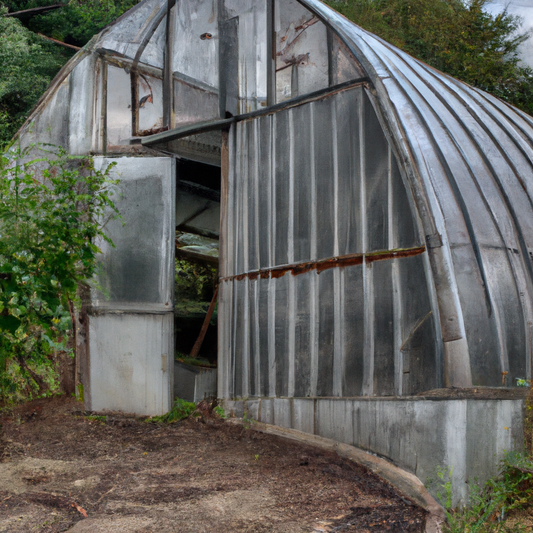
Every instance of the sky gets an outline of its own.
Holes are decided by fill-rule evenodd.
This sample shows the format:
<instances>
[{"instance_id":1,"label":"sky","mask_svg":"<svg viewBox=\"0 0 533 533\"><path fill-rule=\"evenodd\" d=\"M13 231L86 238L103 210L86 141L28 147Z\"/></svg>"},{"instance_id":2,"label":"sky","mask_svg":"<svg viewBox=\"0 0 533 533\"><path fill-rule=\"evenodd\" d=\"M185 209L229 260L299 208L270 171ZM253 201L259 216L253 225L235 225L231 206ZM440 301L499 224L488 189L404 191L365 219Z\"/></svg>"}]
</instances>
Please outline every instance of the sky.
<instances>
[{"instance_id":1,"label":"sky","mask_svg":"<svg viewBox=\"0 0 533 533\"><path fill-rule=\"evenodd\" d=\"M508 14L518 15L524 19L521 29L521 32L531 31L533 33L533 0L491 0L486 4L486 8L490 13L495 14L501 13L507 5ZM521 45L520 51L523 62L533 68L533 35L528 40Z\"/></svg>"}]
</instances>

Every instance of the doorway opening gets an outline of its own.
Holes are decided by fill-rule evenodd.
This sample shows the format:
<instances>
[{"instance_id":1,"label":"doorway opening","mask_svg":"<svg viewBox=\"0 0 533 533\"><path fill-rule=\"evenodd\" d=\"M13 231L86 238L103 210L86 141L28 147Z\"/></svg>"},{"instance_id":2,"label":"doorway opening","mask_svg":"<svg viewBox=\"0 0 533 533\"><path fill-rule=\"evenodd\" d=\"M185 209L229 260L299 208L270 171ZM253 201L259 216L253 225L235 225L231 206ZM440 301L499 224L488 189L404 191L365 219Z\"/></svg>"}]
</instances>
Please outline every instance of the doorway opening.
<instances>
[{"instance_id":1,"label":"doorway opening","mask_svg":"<svg viewBox=\"0 0 533 533\"><path fill-rule=\"evenodd\" d=\"M175 296L174 326L175 342L175 356L178 363L200 367L217 368L217 314L216 295L218 279L219 255L221 167L181 158L177 161L176 192L176 217L175 250L176 254L174 278Z\"/></svg>"}]
</instances>

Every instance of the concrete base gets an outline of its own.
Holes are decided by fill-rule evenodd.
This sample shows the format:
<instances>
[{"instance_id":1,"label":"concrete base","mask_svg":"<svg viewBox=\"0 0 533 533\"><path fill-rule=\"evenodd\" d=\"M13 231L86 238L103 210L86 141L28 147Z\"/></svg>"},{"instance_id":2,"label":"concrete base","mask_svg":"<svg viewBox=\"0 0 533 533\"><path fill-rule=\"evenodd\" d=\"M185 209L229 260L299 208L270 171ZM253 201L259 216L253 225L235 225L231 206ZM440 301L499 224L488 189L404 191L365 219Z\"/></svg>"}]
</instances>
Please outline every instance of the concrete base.
<instances>
[{"instance_id":1,"label":"concrete base","mask_svg":"<svg viewBox=\"0 0 533 533\"><path fill-rule=\"evenodd\" d=\"M241 418L246 410L249 417L264 423L290 428L332 439L369 451L387 459L421 479L435 496L438 487L429 482L436 477L438 467L451 473L454 506L466 502L468 491L468 480L476 479L482 482L499 472L499 463L505 452L521 448L523 444L523 417L524 399L505 400L451 399L411 397L407 398L326 398L285 399L275 398L251 400L225 401L224 408Z\"/></svg>"},{"instance_id":2,"label":"concrete base","mask_svg":"<svg viewBox=\"0 0 533 533\"><path fill-rule=\"evenodd\" d=\"M217 393L217 369L201 367L178 362L174 363L174 397L180 398L188 401L196 403L208 397L216 397Z\"/></svg>"}]
</instances>

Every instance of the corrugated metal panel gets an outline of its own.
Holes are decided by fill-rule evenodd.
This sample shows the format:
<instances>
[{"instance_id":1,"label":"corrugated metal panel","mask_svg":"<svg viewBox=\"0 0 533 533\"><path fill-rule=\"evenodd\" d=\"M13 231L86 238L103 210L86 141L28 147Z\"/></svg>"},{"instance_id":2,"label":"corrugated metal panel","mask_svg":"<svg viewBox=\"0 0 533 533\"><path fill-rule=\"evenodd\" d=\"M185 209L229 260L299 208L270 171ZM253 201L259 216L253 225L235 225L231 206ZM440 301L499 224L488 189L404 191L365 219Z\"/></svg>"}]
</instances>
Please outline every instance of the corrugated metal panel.
<instances>
[{"instance_id":1,"label":"corrugated metal panel","mask_svg":"<svg viewBox=\"0 0 533 533\"><path fill-rule=\"evenodd\" d=\"M450 349L447 376L457 384L462 380L453 369L470 367L472 383L476 385L514 385L516 378L531 375L532 279L531 259L532 247L533 126L531 118L490 96L432 69L358 27L316 0L302 0L302 4L324 19L339 34L355 56L363 65L374 83L381 122L387 131L418 206L426 234L441 233L444 250L429 251L433 256L433 273L441 307L441 324L444 340L454 341L463 336L463 346L459 352ZM455 333L448 332L447 315L457 317L459 323ZM455 299L455 310L448 305ZM441 273L434 265L439 260Z\"/></svg>"},{"instance_id":2,"label":"corrugated metal panel","mask_svg":"<svg viewBox=\"0 0 533 533\"><path fill-rule=\"evenodd\" d=\"M223 256L224 264L221 300L222 331L221 361L228 361L229 396L340 396L365 394L384 395L413 393L439 386L437 369L441 364L427 279L428 263L395 159L389 147L363 85L275 114L237 123L230 131L230 167ZM414 372L410 381L405 375L411 372L406 361L410 357ZM403 295L400 290L404 283L414 294Z\"/></svg>"}]
</instances>

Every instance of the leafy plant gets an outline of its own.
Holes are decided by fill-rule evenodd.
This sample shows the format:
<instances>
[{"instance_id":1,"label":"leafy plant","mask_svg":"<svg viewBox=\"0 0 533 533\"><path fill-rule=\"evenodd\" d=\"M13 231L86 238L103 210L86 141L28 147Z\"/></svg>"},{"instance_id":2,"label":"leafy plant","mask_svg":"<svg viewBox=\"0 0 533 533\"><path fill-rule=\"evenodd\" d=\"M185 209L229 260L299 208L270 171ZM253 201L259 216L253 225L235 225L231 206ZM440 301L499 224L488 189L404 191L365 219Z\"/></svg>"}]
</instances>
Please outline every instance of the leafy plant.
<instances>
[{"instance_id":1,"label":"leafy plant","mask_svg":"<svg viewBox=\"0 0 533 533\"><path fill-rule=\"evenodd\" d=\"M533 115L533 69L522 66L519 61L518 46L530 36L519 32L520 19L505 12L495 16L488 14L484 8L489 0L325 0L334 8L361 26L430 65L463 81L493 94Z\"/></svg>"},{"instance_id":2,"label":"leafy plant","mask_svg":"<svg viewBox=\"0 0 533 533\"><path fill-rule=\"evenodd\" d=\"M109 175L112 165L103 170L95 169L92 159L68 156L62 148L41 147L42 157L30 159L30 151L15 147L0 156L0 397L21 387L8 370L10 362L15 362L26 383L40 394L46 389L46 384L34 367L53 364L56 352L65 350L72 330L72 320L80 286L87 286L97 267L96 259L99 249L95 243L98 238L111 242L103 232L104 215L108 213L119 216L111 197L113 181Z\"/></svg>"},{"instance_id":3,"label":"leafy plant","mask_svg":"<svg viewBox=\"0 0 533 533\"><path fill-rule=\"evenodd\" d=\"M220 418L224 419L228 418L223 408L222 407L217 405L218 406L215 406L213 410L215 414L219 416Z\"/></svg>"},{"instance_id":4,"label":"leafy plant","mask_svg":"<svg viewBox=\"0 0 533 533\"><path fill-rule=\"evenodd\" d=\"M473 481L469 485L470 489L466 506L456 509L452 509L452 489L451 476L452 472L441 469L437 471L438 484L437 495L446 512L447 522L443 527L443 533L499 533L510 532L517 533L525 530L522 526L514 521L508 523L509 513L530 506L533 502L533 462L529 455L518 452L507 453L502 463L502 471L500 475L489 479L483 486Z\"/></svg>"},{"instance_id":5,"label":"leafy plant","mask_svg":"<svg viewBox=\"0 0 533 533\"><path fill-rule=\"evenodd\" d=\"M175 400L173 408L166 414L161 416L152 417L150 420L154 422L169 423L173 423L187 418L193 414L196 409L196 405L192 402L189 402L185 400L179 398Z\"/></svg>"},{"instance_id":6,"label":"leafy plant","mask_svg":"<svg viewBox=\"0 0 533 533\"><path fill-rule=\"evenodd\" d=\"M197 300L205 298L208 292L213 290L217 280L217 269L209 266L205 266L183 259L176 259L175 266L175 289L178 299L186 299Z\"/></svg>"}]
</instances>

